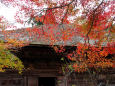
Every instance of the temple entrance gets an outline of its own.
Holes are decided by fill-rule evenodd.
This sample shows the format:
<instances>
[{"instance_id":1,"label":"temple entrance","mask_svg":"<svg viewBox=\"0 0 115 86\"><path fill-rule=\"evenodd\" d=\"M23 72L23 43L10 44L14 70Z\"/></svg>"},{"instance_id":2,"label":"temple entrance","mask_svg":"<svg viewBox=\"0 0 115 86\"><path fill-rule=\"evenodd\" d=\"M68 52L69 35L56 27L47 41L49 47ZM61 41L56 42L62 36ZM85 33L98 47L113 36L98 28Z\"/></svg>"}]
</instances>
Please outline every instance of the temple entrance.
<instances>
[{"instance_id":1,"label":"temple entrance","mask_svg":"<svg viewBox=\"0 0 115 86\"><path fill-rule=\"evenodd\" d=\"M54 77L39 77L38 81L39 85L37 86L57 86L55 85L56 79L55 77Z\"/></svg>"}]
</instances>

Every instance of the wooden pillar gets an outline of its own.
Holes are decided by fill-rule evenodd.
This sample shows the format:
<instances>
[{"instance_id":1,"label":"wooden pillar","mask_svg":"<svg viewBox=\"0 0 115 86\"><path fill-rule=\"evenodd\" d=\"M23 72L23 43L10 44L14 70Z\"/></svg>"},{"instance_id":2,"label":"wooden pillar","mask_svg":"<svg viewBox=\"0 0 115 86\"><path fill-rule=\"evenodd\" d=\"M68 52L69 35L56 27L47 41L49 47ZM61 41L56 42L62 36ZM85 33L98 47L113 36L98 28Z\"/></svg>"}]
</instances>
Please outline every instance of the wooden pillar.
<instances>
[{"instance_id":1,"label":"wooden pillar","mask_svg":"<svg viewBox=\"0 0 115 86\"><path fill-rule=\"evenodd\" d=\"M65 81L64 76L60 76L58 77L57 78L57 85L55 86L65 86Z\"/></svg>"},{"instance_id":2,"label":"wooden pillar","mask_svg":"<svg viewBox=\"0 0 115 86\"><path fill-rule=\"evenodd\" d=\"M26 76L24 76L24 86L28 86L28 77Z\"/></svg>"},{"instance_id":3,"label":"wooden pillar","mask_svg":"<svg viewBox=\"0 0 115 86\"><path fill-rule=\"evenodd\" d=\"M38 86L38 77L30 76L28 78L28 86Z\"/></svg>"},{"instance_id":4,"label":"wooden pillar","mask_svg":"<svg viewBox=\"0 0 115 86\"><path fill-rule=\"evenodd\" d=\"M65 85L63 86L67 86L68 82L67 84L68 78L66 77L64 77L64 83Z\"/></svg>"}]
</instances>

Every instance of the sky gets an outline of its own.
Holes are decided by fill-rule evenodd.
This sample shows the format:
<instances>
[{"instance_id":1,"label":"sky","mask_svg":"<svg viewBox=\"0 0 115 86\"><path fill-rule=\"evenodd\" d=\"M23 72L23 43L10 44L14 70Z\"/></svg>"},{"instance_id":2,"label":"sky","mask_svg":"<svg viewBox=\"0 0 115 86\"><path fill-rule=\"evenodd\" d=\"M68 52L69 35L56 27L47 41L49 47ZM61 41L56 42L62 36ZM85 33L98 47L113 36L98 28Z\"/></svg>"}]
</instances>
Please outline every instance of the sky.
<instances>
[{"instance_id":1,"label":"sky","mask_svg":"<svg viewBox=\"0 0 115 86\"><path fill-rule=\"evenodd\" d=\"M15 18L14 17L16 13L18 10L18 8L16 6L15 8L10 6L11 7L6 7L4 4L0 3L0 16L4 16L5 20L6 18L8 22L12 25L17 27L18 29L24 27L29 27L31 26L27 25L26 26L16 22ZM9 30L14 28L7 28Z\"/></svg>"}]
</instances>

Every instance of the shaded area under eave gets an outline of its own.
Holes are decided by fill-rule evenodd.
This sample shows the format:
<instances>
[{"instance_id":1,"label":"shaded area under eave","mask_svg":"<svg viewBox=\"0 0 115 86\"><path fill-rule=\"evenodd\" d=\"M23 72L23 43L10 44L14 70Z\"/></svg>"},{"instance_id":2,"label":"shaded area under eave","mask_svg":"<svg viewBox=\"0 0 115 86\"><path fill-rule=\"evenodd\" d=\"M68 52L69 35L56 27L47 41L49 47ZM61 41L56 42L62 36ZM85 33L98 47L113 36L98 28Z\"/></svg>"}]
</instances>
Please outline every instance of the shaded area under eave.
<instances>
[{"instance_id":1,"label":"shaded area under eave","mask_svg":"<svg viewBox=\"0 0 115 86\"><path fill-rule=\"evenodd\" d=\"M48 69L52 68L50 69L54 68L55 70L55 68L59 69L58 68L63 66L61 65L68 63L66 62L70 62L70 61L67 57L66 59L66 54L60 53L56 53L54 49L50 46L48 45L31 44L26 46L25 46L19 49L16 50L18 51L12 51L12 53L18 57L23 63L26 68L27 68L31 67L35 69L46 69L50 68ZM72 46L65 46L66 50L65 53L70 53L76 49L76 48L75 46L71 47ZM61 59L63 56L65 59L63 62Z\"/></svg>"}]
</instances>

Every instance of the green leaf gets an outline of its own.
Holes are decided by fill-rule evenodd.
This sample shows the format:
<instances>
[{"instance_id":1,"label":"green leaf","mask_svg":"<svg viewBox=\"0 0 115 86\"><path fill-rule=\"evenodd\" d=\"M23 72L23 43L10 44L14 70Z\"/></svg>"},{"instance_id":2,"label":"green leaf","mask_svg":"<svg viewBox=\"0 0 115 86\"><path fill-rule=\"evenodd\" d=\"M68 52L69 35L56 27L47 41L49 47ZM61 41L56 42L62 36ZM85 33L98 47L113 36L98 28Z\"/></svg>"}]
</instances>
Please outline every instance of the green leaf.
<instances>
[{"instance_id":1,"label":"green leaf","mask_svg":"<svg viewBox=\"0 0 115 86\"><path fill-rule=\"evenodd\" d=\"M61 60L64 61L64 58L62 56Z\"/></svg>"}]
</instances>

